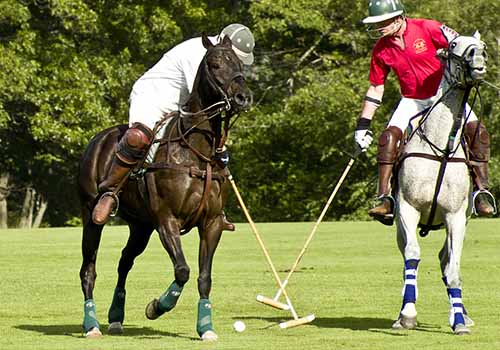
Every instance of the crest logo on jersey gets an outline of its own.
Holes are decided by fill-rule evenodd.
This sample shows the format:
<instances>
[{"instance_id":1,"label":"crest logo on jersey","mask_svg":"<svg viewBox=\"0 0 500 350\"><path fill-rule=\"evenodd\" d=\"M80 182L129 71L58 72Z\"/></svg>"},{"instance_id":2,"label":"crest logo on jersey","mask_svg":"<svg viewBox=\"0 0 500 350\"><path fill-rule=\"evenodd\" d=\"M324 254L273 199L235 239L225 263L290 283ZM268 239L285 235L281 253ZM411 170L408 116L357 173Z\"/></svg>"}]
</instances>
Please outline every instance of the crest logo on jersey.
<instances>
[{"instance_id":1,"label":"crest logo on jersey","mask_svg":"<svg viewBox=\"0 0 500 350\"><path fill-rule=\"evenodd\" d=\"M426 43L423 39L419 38L414 41L413 45L416 54L419 54L424 52L428 50L427 49Z\"/></svg>"}]
</instances>

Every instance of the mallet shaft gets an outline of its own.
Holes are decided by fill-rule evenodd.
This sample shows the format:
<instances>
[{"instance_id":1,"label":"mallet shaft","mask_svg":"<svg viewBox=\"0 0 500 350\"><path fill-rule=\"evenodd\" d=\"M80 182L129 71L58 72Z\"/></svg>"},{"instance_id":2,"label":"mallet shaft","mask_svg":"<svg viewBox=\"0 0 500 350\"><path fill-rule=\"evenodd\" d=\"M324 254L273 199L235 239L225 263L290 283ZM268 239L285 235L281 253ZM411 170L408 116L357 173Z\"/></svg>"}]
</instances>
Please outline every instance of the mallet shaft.
<instances>
[{"instance_id":1,"label":"mallet shaft","mask_svg":"<svg viewBox=\"0 0 500 350\"><path fill-rule=\"evenodd\" d=\"M232 177L230 174L229 180L236 195L238 201L242 209L259 244L271 269L275 279L279 287L284 295L292 313L294 319L299 319L292 305L287 293L282 284L279 276L269 255L261 237L247 209Z\"/></svg>"},{"instance_id":2,"label":"mallet shaft","mask_svg":"<svg viewBox=\"0 0 500 350\"><path fill-rule=\"evenodd\" d=\"M315 234L318 227L326 213L340 187L345 179L355 161L355 158L351 158L343 172L340 178L331 194L320 215L307 239L302 249L296 259L293 265L285 279L286 283L282 281L282 285L286 285L289 279L297 267L302 258L306 251ZM281 287L274 299L277 301L283 290Z\"/></svg>"}]
</instances>

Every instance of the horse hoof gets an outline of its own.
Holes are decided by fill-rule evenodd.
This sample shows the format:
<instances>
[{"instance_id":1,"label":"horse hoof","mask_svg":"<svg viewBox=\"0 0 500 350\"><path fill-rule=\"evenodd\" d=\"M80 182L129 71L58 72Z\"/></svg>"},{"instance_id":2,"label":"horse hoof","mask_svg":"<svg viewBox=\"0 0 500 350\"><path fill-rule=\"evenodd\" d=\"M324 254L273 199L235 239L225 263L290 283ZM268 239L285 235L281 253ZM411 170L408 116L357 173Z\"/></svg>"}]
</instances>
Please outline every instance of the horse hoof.
<instances>
[{"instance_id":1,"label":"horse hoof","mask_svg":"<svg viewBox=\"0 0 500 350\"><path fill-rule=\"evenodd\" d=\"M156 312L159 301L158 299L154 299L146 306L145 313L146 317L151 320L154 320L156 319L161 315Z\"/></svg>"},{"instance_id":2,"label":"horse hoof","mask_svg":"<svg viewBox=\"0 0 500 350\"><path fill-rule=\"evenodd\" d=\"M85 334L86 338L98 338L102 337L102 334L98 327L93 327L93 328Z\"/></svg>"},{"instance_id":3,"label":"horse hoof","mask_svg":"<svg viewBox=\"0 0 500 350\"><path fill-rule=\"evenodd\" d=\"M217 341L218 339L218 338L217 334L213 331L209 330L210 331L206 331L201 337L201 340L207 342Z\"/></svg>"},{"instance_id":4,"label":"horse hoof","mask_svg":"<svg viewBox=\"0 0 500 350\"><path fill-rule=\"evenodd\" d=\"M121 322L112 322L108 327L108 333L112 335L119 335L123 334L123 328Z\"/></svg>"},{"instance_id":5,"label":"horse hoof","mask_svg":"<svg viewBox=\"0 0 500 350\"><path fill-rule=\"evenodd\" d=\"M471 327L475 325L475 323L468 315L465 314L463 315L464 319L466 328L467 327Z\"/></svg>"},{"instance_id":6,"label":"horse hoof","mask_svg":"<svg viewBox=\"0 0 500 350\"><path fill-rule=\"evenodd\" d=\"M416 317L406 317L402 316L396 320L392 325L392 329L399 330L405 330L403 329L410 330L415 329L417 325L417 321Z\"/></svg>"},{"instance_id":7,"label":"horse hoof","mask_svg":"<svg viewBox=\"0 0 500 350\"><path fill-rule=\"evenodd\" d=\"M471 333L469 328L466 325L462 324L457 324L454 328L454 334L459 335L468 335Z\"/></svg>"}]
</instances>

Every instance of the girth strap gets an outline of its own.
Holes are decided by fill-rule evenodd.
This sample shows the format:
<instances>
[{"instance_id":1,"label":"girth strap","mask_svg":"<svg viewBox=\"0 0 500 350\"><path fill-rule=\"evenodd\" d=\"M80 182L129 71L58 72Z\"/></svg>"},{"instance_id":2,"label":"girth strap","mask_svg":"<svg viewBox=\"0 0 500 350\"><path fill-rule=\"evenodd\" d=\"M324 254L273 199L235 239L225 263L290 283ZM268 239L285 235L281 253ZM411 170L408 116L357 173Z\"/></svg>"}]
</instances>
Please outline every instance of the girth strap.
<instances>
[{"instance_id":1,"label":"girth strap","mask_svg":"<svg viewBox=\"0 0 500 350\"><path fill-rule=\"evenodd\" d=\"M207 168L206 172L204 188L202 198L200 204L196 213L193 219L189 220L188 221L188 225L185 222L185 226L189 226L193 226L198 220L200 218L210 193L212 182L212 167L209 162L208 164L207 162Z\"/></svg>"},{"instance_id":2,"label":"girth strap","mask_svg":"<svg viewBox=\"0 0 500 350\"><path fill-rule=\"evenodd\" d=\"M189 174L190 177L204 179L204 186L201 200L197 210L194 216L185 221L180 234L184 234L190 231L198 221L202 214L209 197L212 185L212 181L215 180L224 183L229 176L212 172L212 166L208 162L206 170L202 170L196 167L191 166L191 167L173 163L158 162L149 165L146 167L146 171L156 171L162 169L170 169Z\"/></svg>"},{"instance_id":3,"label":"girth strap","mask_svg":"<svg viewBox=\"0 0 500 350\"><path fill-rule=\"evenodd\" d=\"M183 165L172 163L161 162L157 162L146 166L146 171L155 171L163 169L170 169L189 174L192 177L196 177L202 179L206 179L208 176L208 171L209 165L211 169L210 163L207 163L207 170L202 170L196 167L191 167ZM226 181L227 176L217 173L211 173L211 180L215 180L222 183Z\"/></svg>"},{"instance_id":4,"label":"girth strap","mask_svg":"<svg viewBox=\"0 0 500 350\"><path fill-rule=\"evenodd\" d=\"M423 158L440 162L444 159L443 157L439 157L435 155L431 154L422 153L416 152L412 152L410 153L404 153L399 160L399 162L401 162L407 158L412 157L416 157ZM464 158L450 158L446 161L448 162L457 163L462 162L468 164L468 161Z\"/></svg>"}]
</instances>

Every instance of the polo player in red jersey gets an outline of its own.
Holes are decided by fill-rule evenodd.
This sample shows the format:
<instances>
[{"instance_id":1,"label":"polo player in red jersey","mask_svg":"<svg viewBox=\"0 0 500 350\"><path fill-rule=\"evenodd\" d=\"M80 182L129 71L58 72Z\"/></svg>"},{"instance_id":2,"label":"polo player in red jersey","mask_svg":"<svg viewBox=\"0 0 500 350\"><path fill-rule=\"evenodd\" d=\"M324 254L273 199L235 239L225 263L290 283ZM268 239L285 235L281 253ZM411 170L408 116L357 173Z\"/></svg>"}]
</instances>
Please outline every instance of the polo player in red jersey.
<instances>
[{"instance_id":1,"label":"polo player in red jersey","mask_svg":"<svg viewBox=\"0 0 500 350\"><path fill-rule=\"evenodd\" d=\"M378 34L379 38L372 51L369 77L370 85L365 95L361 113L355 131L355 142L362 151L366 151L372 141L372 134L370 130L371 121L377 108L381 105L386 79L391 70L396 74L400 85L401 99L386 128L379 138L378 151L379 181L378 188L377 205L369 211L369 215L385 224L392 225L394 214L394 200L391 194L390 182L399 144L411 118L423 113L436 102L436 97L444 71L444 65L437 55L438 50L448 48L448 43L458 35L455 31L437 21L426 19L415 19L406 17L404 7L400 0L374 0L369 2L368 15L362 22L370 25L369 32ZM472 166L474 182L473 204L477 215L488 216L494 214L494 198L488 190L488 161L490 157L490 148L489 133L467 104L464 113L468 120L463 132L469 148L469 156Z\"/></svg>"}]
</instances>

